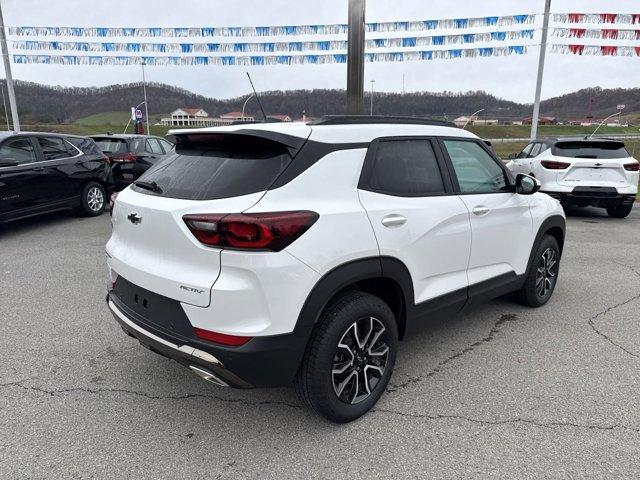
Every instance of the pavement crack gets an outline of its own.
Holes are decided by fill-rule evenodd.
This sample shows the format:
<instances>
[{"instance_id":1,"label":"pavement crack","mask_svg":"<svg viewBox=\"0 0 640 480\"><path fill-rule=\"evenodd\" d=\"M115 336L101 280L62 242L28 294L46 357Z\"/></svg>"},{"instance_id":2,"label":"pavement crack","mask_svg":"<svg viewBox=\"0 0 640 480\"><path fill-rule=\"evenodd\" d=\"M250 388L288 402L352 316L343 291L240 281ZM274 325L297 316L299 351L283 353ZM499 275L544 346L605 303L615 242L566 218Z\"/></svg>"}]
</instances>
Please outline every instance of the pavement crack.
<instances>
[{"instance_id":1,"label":"pavement crack","mask_svg":"<svg viewBox=\"0 0 640 480\"><path fill-rule=\"evenodd\" d=\"M194 393L179 395L154 395L144 392L126 389L106 388L97 389L76 387L72 388L52 390L37 386L30 386L20 382L13 382L6 384L0 384L0 387L18 387L24 390L42 393L52 396L58 396L71 393L81 393L97 395L101 395L106 393L123 394L131 395L153 400L182 400L198 398L211 399L231 404L238 404L250 406L259 406L278 405L296 409L303 408L303 406L296 404L280 401L270 400L254 401L236 398L227 398L215 395Z\"/></svg>"},{"instance_id":2,"label":"pavement crack","mask_svg":"<svg viewBox=\"0 0 640 480\"><path fill-rule=\"evenodd\" d=\"M629 355L640 360L640 355L633 352L618 343L598 328L596 324L596 320L601 317L618 308L640 299L640 292L638 294L627 300L608 307L589 318L588 323L590 327L595 333L620 350ZM640 278L640 271L635 267L617 262L613 262L632 271L636 276Z\"/></svg>"},{"instance_id":3,"label":"pavement crack","mask_svg":"<svg viewBox=\"0 0 640 480\"><path fill-rule=\"evenodd\" d=\"M514 314L504 314L497 320L487 335L481 339L454 353L448 357L442 360L430 371L420 376L410 377L404 382L397 384L390 384L386 391L393 392L409 387L409 386L423 381L438 374L448 364L472 352L481 346L492 341L500 332L505 323L517 321L518 317Z\"/></svg>"},{"instance_id":4,"label":"pavement crack","mask_svg":"<svg viewBox=\"0 0 640 480\"><path fill-rule=\"evenodd\" d=\"M518 424L523 424L536 426L542 428L576 428L601 431L624 430L636 433L640 433L640 427L617 424L604 425L598 424L586 424L564 421L551 421L547 422L531 419L517 417L517 418L497 420L489 420L459 415L409 413L388 409L383 409L377 408L370 411L374 412L416 419L433 420L433 421L444 420L459 420L486 426L500 426Z\"/></svg>"}]
</instances>

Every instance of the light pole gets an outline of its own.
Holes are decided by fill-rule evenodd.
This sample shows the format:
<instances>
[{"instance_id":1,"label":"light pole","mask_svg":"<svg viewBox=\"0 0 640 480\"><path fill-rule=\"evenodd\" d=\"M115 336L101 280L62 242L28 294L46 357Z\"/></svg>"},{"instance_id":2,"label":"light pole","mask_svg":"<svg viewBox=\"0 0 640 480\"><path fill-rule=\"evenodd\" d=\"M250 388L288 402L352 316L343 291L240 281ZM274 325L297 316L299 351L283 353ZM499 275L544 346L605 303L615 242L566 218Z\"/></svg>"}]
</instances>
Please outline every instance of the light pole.
<instances>
[{"instance_id":1,"label":"light pole","mask_svg":"<svg viewBox=\"0 0 640 480\"><path fill-rule=\"evenodd\" d=\"M540 106L542 83L543 77L548 35L551 3L551 0L545 0L545 8L543 20L543 25L539 60L534 104L533 117L532 115L531 141L533 141L537 138L537 134L540 110Z\"/></svg>"},{"instance_id":2,"label":"light pole","mask_svg":"<svg viewBox=\"0 0 640 480\"><path fill-rule=\"evenodd\" d=\"M245 101L243 105L241 117L242 121L246 120L245 119L245 109L248 102L255 96L254 94L250 94L250 95Z\"/></svg>"},{"instance_id":3,"label":"light pole","mask_svg":"<svg viewBox=\"0 0 640 480\"><path fill-rule=\"evenodd\" d=\"M484 111L486 109L480 109L472 114L468 119L464 125L462 129L464 130L468 124L473 118L475 116Z\"/></svg>"},{"instance_id":4,"label":"light pole","mask_svg":"<svg viewBox=\"0 0 640 480\"><path fill-rule=\"evenodd\" d=\"M145 109L145 113L147 128L147 135L150 135L149 119L148 110L147 96L146 89L146 83L145 68L144 68L146 64L144 60L143 60L141 64L142 68L143 83L144 101Z\"/></svg>"},{"instance_id":5,"label":"light pole","mask_svg":"<svg viewBox=\"0 0 640 480\"><path fill-rule=\"evenodd\" d=\"M10 126L8 114L5 97L4 91L4 87L0 85L2 92L3 107L5 115L7 127L7 131L11 130L10 129Z\"/></svg>"},{"instance_id":6,"label":"light pole","mask_svg":"<svg viewBox=\"0 0 640 480\"><path fill-rule=\"evenodd\" d=\"M600 123L592 134L591 134L589 138L592 138L597 132L604 123L609 119L613 117L618 115L618 117L621 113L619 110L618 112L607 117L603 120Z\"/></svg>"},{"instance_id":7,"label":"light pole","mask_svg":"<svg viewBox=\"0 0 640 480\"><path fill-rule=\"evenodd\" d=\"M15 132L20 132L20 124L18 112L11 69L11 64L7 44L6 35L1 6L0 4L0 45L4 64L6 81L13 124L13 128Z\"/></svg>"},{"instance_id":8,"label":"light pole","mask_svg":"<svg viewBox=\"0 0 640 480\"><path fill-rule=\"evenodd\" d=\"M370 107L370 116L373 116L373 104L374 90L374 86L375 80L373 79L369 82L371 82L371 88Z\"/></svg>"},{"instance_id":9,"label":"light pole","mask_svg":"<svg viewBox=\"0 0 640 480\"><path fill-rule=\"evenodd\" d=\"M348 7L348 43L347 66L347 113L350 115L361 115L363 111L364 81L364 61L365 39L365 0L349 0Z\"/></svg>"}]
</instances>

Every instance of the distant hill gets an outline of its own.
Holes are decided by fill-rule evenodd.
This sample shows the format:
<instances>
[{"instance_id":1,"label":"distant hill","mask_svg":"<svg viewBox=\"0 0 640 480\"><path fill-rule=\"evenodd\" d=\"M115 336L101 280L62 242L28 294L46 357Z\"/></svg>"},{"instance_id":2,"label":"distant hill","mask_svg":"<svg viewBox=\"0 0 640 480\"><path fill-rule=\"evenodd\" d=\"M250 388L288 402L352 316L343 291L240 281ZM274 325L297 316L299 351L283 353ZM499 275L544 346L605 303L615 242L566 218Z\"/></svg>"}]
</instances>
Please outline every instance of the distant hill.
<instances>
[{"instance_id":1,"label":"distant hill","mask_svg":"<svg viewBox=\"0 0 640 480\"><path fill-rule=\"evenodd\" d=\"M34 83L17 81L16 92L20 114L25 123L72 123L80 119L90 122L118 123L126 117L130 107L141 103L142 87L140 83L87 88L79 87L72 88L54 87ZM462 115L468 115L479 109L486 109L481 115L486 118L515 119L531 115L531 106L501 99L482 91L461 93L448 92L440 93L423 92L402 94L396 93L377 93L373 102L376 114L424 116L453 119ZM564 119L586 117L590 110L596 118L614 113L617 104L626 104L625 114L640 114L640 89L619 89L609 90L591 88L543 101L541 108L542 115L554 116ZM263 92L259 94L267 114L285 114L298 119L304 111L310 116L345 113L346 95L345 90L296 90ZM240 110L246 97L221 100L204 97L183 89L163 84L151 83L147 85L150 116L154 118L165 115L179 107L201 107L214 116ZM256 101L248 103L248 113L258 115ZM370 104L368 95L365 99L365 105Z\"/></svg>"}]
</instances>

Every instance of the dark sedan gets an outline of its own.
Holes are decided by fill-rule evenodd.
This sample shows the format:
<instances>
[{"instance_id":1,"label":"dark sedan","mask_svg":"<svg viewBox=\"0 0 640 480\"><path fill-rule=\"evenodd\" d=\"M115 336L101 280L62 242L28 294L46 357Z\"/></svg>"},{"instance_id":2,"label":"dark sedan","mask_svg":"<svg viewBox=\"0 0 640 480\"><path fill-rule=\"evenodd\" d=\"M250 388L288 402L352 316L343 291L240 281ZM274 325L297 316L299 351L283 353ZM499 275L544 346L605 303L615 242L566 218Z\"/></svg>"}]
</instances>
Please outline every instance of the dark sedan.
<instances>
[{"instance_id":1,"label":"dark sedan","mask_svg":"<svg viewBox=\"0 0 640 480\"><path fill-rule=\"evenodd\" d=\"M108 159L90 138L48 133L24 133L2 132L0 136L0 223L57 210L74 209L87 216L100 215L104 210L109 196L113 190L113 179Z\"/></svg>"},{"instance_id":2,"label":"dark sedan","mask_svg":"<svg viewBox=\"0 0 640 480\"><path fill-rule=\"evenodd\" d=\"M91 137L96 143L102 152L111 160L116 191L123 189L136 180L151 166L164 158L173 148L173 144L162 138L153 136L120 134L108 134L104 135L95 135Z\"/></svg>"}]
</instances>

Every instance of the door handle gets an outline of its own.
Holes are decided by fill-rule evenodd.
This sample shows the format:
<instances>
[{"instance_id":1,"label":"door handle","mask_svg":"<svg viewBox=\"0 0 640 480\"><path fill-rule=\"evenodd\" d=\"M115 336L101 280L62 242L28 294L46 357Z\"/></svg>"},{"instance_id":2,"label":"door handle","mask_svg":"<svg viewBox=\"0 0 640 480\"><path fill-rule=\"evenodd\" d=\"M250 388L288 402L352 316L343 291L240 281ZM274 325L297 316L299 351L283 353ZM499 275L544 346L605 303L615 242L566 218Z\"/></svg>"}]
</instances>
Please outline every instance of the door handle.
<instances>
[{"instance_id":1,"label":"door handle","mask_svg":"<svg viewBox=\"0 0 640 480\"><path fill-rule=\"evenodd\" d=\"M474 214L478 216L483 216L489 213L490 209L489 207L483 206L477 206L472 209L473 214Z\"/></svg>"},{"instance_id":2,"label":"door handle","mask_svg":"<svg viewBox=\"0 0 640 480\"><path fill-rule=\"evenodd\" d=\"M407 218L401 215L395 214L391 214L384 217L382 221L383 226L390 228L402 226L407 222Z\"/></svg>"},{"instance_id":3,"label":"door handle","mask_svg":"<svg viewBox=\"0 0 640 480\"><path fill-rule=\"evenodd\" d=\"M45 168L43 167L38 167L31 169L35 172L44 172L45 170Z\"/></svg>"}]
</instances>

